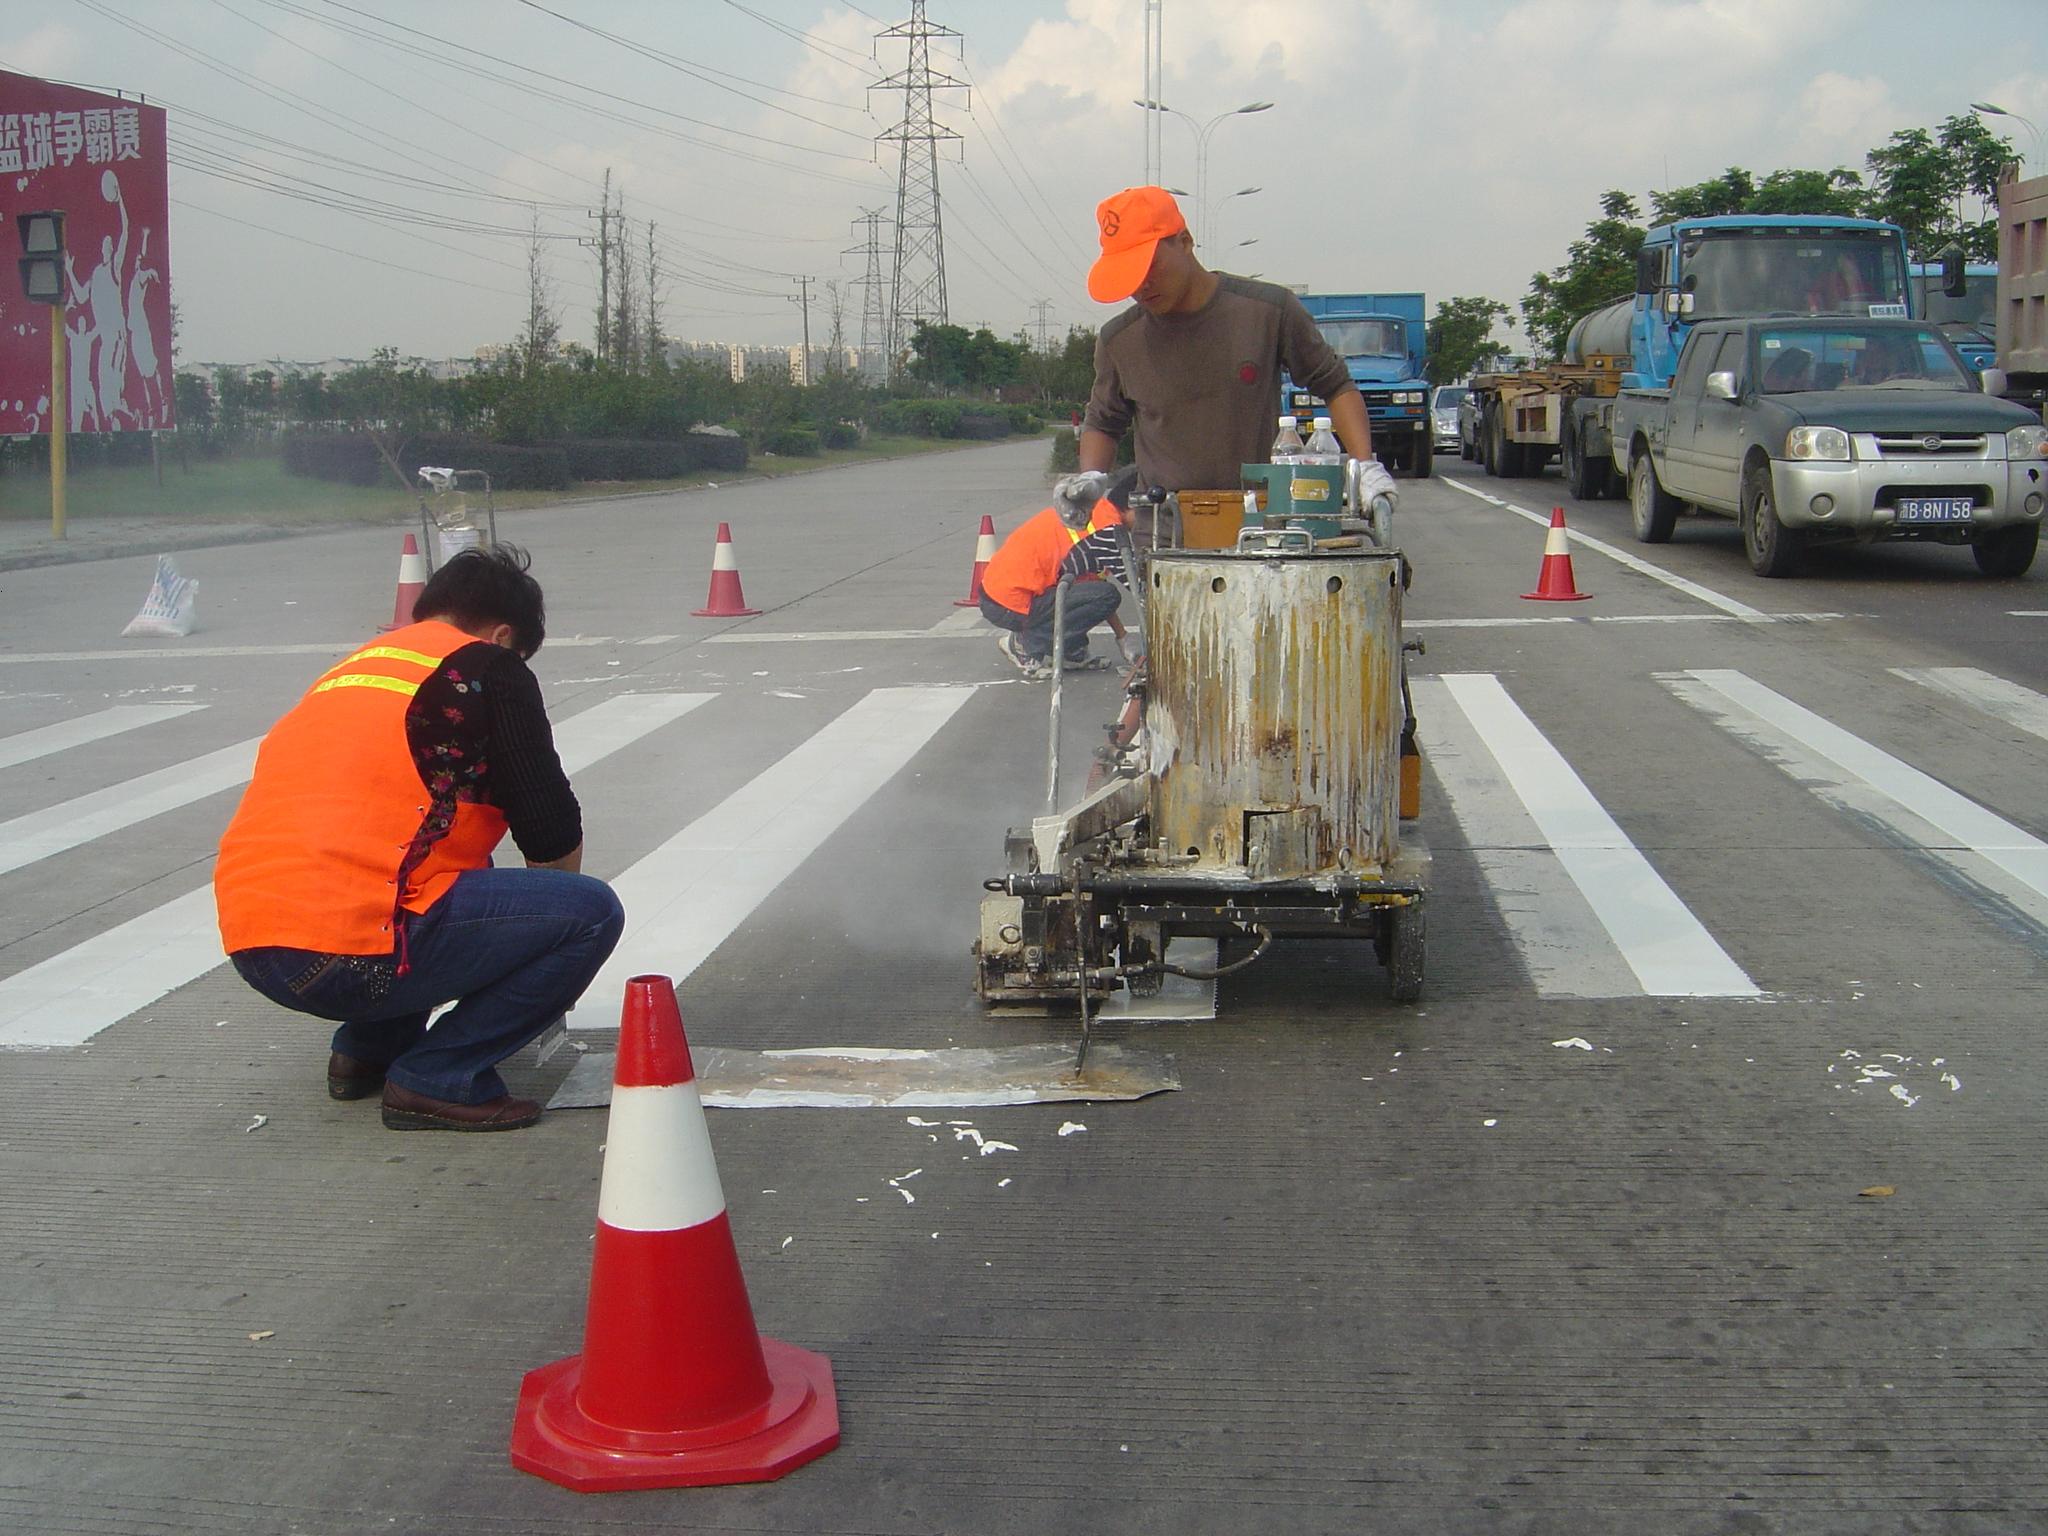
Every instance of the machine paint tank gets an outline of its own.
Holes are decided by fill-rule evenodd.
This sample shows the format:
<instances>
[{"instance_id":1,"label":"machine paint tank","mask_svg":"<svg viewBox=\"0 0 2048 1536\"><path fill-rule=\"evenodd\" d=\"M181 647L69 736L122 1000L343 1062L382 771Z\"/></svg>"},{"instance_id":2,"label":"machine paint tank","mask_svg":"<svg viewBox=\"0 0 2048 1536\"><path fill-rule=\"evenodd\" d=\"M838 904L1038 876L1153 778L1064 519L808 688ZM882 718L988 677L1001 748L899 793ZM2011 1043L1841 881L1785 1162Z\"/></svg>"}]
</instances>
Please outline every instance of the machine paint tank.
<instances>
[{"instance_id":1,"label":"machine paint tank","mask_svg":"<svg viewBox=\"0 0 2048 1536\"><path fill-rule=\"evenodd\" d=\"M1399 738L1405 715L1399 678L1402 597L1398 554L1368 549L1293 553L1160 552L1152 558L1146 596L1151 678L1145 718L1152 780L1151 826L1166 855L1191 861L1193 872L1258 880L1300 878L1341 870L1378 873L1394 858L1398 843Z\"/></svg>"}]
</instances>

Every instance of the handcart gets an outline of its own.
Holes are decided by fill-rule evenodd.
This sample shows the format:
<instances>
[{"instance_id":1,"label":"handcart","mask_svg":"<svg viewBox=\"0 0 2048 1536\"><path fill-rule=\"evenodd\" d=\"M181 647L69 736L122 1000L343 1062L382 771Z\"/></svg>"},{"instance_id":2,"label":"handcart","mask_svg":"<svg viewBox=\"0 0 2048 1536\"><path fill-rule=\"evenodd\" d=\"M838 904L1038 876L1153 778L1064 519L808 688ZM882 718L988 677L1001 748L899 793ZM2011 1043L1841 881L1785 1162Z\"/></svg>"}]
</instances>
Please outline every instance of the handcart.
<instances>
[{"instance_id":1,"label":"handcart","mask_svg":"<svg viewBox=\"0 0 2048 1536\"><path fill-rule=\"evenodd\" d=\"M465 549L488 549L496 545L495 510L490 475L485 471L422 466L416 472L425 485L420 502L421 548L430 574L455 555Z\"/></svg>"}]
</instances>

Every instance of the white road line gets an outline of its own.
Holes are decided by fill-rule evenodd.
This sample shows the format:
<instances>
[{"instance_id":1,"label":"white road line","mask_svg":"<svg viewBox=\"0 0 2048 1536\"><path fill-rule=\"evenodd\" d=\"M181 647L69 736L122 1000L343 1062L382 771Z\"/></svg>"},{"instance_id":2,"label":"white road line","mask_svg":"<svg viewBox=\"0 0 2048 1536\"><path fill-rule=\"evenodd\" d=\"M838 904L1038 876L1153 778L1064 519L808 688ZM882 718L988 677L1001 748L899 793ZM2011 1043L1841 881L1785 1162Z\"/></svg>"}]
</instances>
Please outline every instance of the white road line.
<instances>
[{"instance_id":1,"label":"white road line","mask_svg":"<svg viewBox=\"0 0 2048 1536\"><path fill-rule=\"evenodd\" d=\"M1496 618L1454 618L1424 619L1404 618L1402 628L1479 629L1573 624L1579 621L1573 616L1552 615Z\"/></svg>"},{"instance_id":2,"label":"white road line","mask_svg":"<svg viewBox=\"0 0 2048 1536\"><path fill-rule=\"evenodd\" d=\"M77 718L0 739L0 770L135 729L178 717L208 706L197 704L115 706Z\"/></svg>"},{"instance_id":3,"label":"white road line","mask_svg":"<svg viewBox=\"0 0 2048 1536\"><path fill-rule=\"evenodd\" d=\"M1642 996L1642 986L1524 807L1511 783L1438 679L1419 677L1412 684L1424 761L1447 793L1461 831L1480 866L1536 990L1545 997L1605 998Z\"/></svg>"},{"instance_id":4,"label":"white road line","mask_svg":"<svg viewBox=\"0 0 2048 1536\"><path fill-rule=\"evenodd\" d=\"M684 980L736 930L749 914L937 734L974 693L964 688L891 688L875 690L743 787L612 881L626 909L628 926L621 943L570 1018L571 1028L616 1028L627 978L650 972Z\"/></svg>"},{"instance_id":5,"label":"white road line","mask_svg":"<svg viewBox=\"0 0 2048 1536\"><path fill-rule=\"evenodd\" d=\"M1957 667L1951 668L1890 668L1892 674L1959 699L2037 737L2048 741L2048 697L1976 668Z\"/></svg>"},{"instance_id":6,"label":"white road line","mask_svg":"<svg viewBox=\"0 0 2048 1536\"><path fill-rule=\"evenodd\" d=\"M656 646L676 641L682 637L672 634L659 634L634 640L632 644L645 647Z\"/></svg>"},{"instance_id":7,"label":"white road line","mask_svg":"<svg viewBox=\"0 0 2048 1536\"><path fill-rule=\"evenodd\" d=\"M854 630L835 630L808 632L757 632L733 631L705 637L702 644L829 643L864 641L959 640L980 638L982 630L933 628L921 630L901 629Z\"/></svg>"},{"instance_id":8,"label":"white road line","mask_svg":"<svg viewBox=\"0 0 2048 1536\"><path fill-rule=\"evenodd\" d=\"M1656 996L1755 997L1761 990L1721 948L1491 674L1447 674L1440 679L1509 780L1542 835L1647 993Z\"/></svg>"},{"instance_id":9,"label":"white road line","mask_svg":"<svg viewBox=\"0 0 2048 1536\"><path fill-rule=\"evenodd\" d=\"M934 636L989 633L991 628L977 605L971 608L957 609L930 627L925 633Z\"/></svg>"},{"instance_id":10,"label":"white road line","mask_svg":"<svg viewBox=\"0 0 2048 1536\"><path fill-rule=\"evenodd\" d=\"M1569 530L1571 544L1598 552L1622 565L1735 617L1751 621L1767 621L1775 617L1652 564L1620 548L1574 530ZM1502 508L1545 528L1549 527L1549 517L1468 486L1453 477L1443 477L1442 483L1452 489Z\"/></svg>"},{"instance_id":11,"label":"white road line","mask_svg":"<svg viewBox=\"0 0 2048 1536\"><path fill-rule=\"evenodd\" d=\"M1842 810L1889 826L1908 845L1941 859L1969 879L2048 927L2048 844L1941 782L1735 670L1694 669L1662 679L1679 695Z\"/></svg>"},{"instance_id":12,"label":"white road line","mask_svg":"<svg viewBox=\"0 0 2048 1536\"><path fill-rule=\"evenodd\" d=\"M234 646L160 646L107 650L0 654L0 665L43 664L110 661L232 659L305 655L342 657L366 644L361 639L350 641L319 642ZM599 647L627 643L614 636L579 636L549 637L545 646L550 649Z\"/></svg>"},{"instance_id":13,"label":"white road line","mask_svg":"<svg viewBox=\"0 0 2048 1536\"><path fill-rule=\"evenodd\" d=\"M254 738L0 824L0 873L17 869L242 784L252 772L260 739Z\"/></svg>"},{"instance_id":14,"label":"white road line","mask_svg":"<svg viewBox=\"0 0 2048 1536\"><path fill-rule=\"evenodd\" d=\"M1568 625L1615 624L1706 624L1740 622L1813 622L1843 618L1843 613L1768 614L1755 621L1724 613L1697 613L1634 615L1558 615L1447 619L1404 619L1403 628L1444 629L1484 629Z\"/></svg>"},{"instance_id":15,"label":"white road line","mask_svg":"<svg viewBox=\"0 0 2048 1536\"><path fill-rule=\"evenodd\" d=\"M209 883L0 981L0 1049L55 1049L75 1046L223 963L212 890ZM616 696L559 724L555 732L564 768L573 773L685 714L715 696L703 694Z\"/></svg>"},{"instance_id":16,"label":"white road line","mask_svg":"<svg viewBox=\"0 0 2048 1536\"><path fill-rule=\"evenodd\" d=\"M2048 610L2007 610L2007 616L2037 618L2048 618Z\"/></svg>"}]
</instances>

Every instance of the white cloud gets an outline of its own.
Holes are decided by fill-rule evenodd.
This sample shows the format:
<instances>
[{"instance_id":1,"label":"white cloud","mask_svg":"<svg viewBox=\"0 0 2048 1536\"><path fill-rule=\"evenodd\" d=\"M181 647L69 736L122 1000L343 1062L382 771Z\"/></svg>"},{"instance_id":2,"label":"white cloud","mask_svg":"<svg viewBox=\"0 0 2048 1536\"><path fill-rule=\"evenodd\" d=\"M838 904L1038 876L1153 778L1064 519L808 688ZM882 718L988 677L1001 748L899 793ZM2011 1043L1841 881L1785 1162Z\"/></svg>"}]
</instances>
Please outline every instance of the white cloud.
<instances>
[{"instance_id":1,"label":"white cloud","mask_svg":"<svg viewBox=\"0 0 2048 1536\"><path fill-rule=\"evenodd\" d=\"M52 21L8 43L8 68L19 73L40 76L71 76L78 72L79 62L87 55L82 40L72 28Z\"/></svg>"}]
</instances>

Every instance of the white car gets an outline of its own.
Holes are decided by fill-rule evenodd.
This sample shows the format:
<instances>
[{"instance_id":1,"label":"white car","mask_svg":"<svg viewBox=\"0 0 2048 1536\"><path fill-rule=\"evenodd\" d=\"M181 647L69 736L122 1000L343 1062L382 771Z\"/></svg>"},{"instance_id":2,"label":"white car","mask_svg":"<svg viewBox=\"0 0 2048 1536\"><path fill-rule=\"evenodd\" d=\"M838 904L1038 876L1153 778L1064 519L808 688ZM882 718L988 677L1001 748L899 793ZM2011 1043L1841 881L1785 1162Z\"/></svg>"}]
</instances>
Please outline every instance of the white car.
<instances>
[{"instance_id":1,"label":"white car","mask_svg":"<svg viewBox=\"0 0 2048 1536\"><path fill-rule=\"evenodd\" d=\"M1446 453L1459 451L1460 443L1458 406L1468 393L1465 386L1440 386L1431 391L1430 414L1435 451Z\"/></svg>"}]
</instances>

